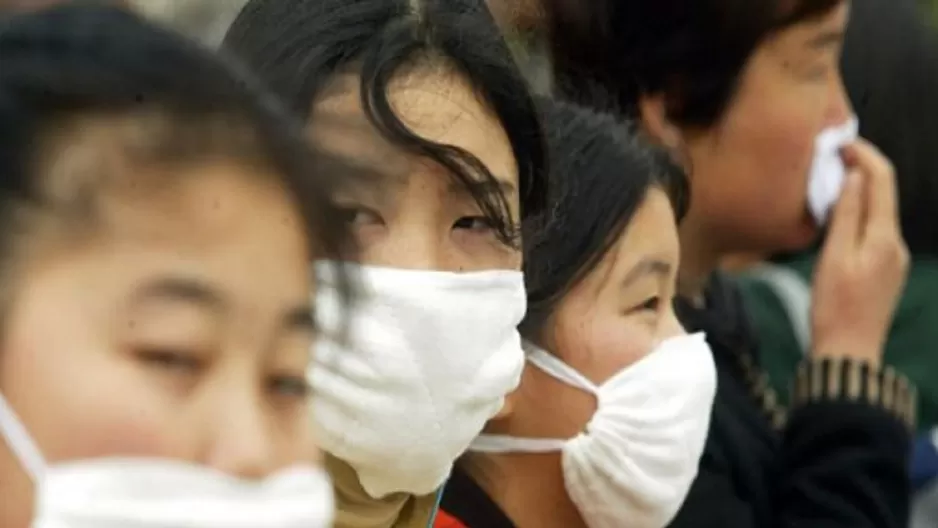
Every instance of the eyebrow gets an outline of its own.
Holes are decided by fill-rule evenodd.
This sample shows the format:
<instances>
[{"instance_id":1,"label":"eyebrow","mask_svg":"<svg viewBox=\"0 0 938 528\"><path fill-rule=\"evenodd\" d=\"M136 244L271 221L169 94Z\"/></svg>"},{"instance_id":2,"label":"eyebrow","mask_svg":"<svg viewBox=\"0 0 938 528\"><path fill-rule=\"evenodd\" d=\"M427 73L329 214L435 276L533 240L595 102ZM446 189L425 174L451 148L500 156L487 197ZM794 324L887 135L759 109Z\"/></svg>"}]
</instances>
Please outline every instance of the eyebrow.
<instances>
[{"instance_id":1,"label":"eyebrow","mask_svg":"<svg viewBox=\"0 0 938 528\"><path fill-rule=\"evenodd\" d=\"M339 181L340 188L344 183L353 186L360 186L384 188L406 185L410 172L402 167L396 170L368 156L357 159L352 159L346 155L333 152L328 147L316 146L315 148L322 159L319 169L338 172L342 177ZM513 195L518 191L514 183L496 176L491 180L476 180L468 183L451 177L447 191L452 195L464 196L473 194L490 195L501 193L507 197ZM316 117L315 126L333 127L333 131L348 133L361 132L374 133L374 124L345 119L340 115L326 113Z\"/></svg>"},{"instance_id":2,"label":"eyebrow","mask_svg":"<svg viewBox=\"0 0 938 528\"><path fill-rule=\"evenodd\" d=\"M196 279L181 277L163 277L150 282L139 289L134 296L137 301L157 299L180 301L198 305L216 312L224 310L226 304L221 294L210 286Z\"/></svg>"},{"instance_id":3,"label":"eyebrow","mask_svg":"<svg viewBox=\"0 0 938 528\"><path fill-rule=\"evenodd\" d=\"M673 268L672 264L664 260L652 258L643 258L625 274L620 285L623 289L630 286L643 276L650 275L660 275L667 276L672 272Z\"/></svg>"},{"instance_id":4,"label":"eyebrow","mask_svg":"<svg viewBox=\"0 0 938 528\"><path fill-rule=\"evenodd\" d=\"M138 290L134 296L137 302L156 300L163 300L184 302L196 305L217 313L222 312L227 308L227 304L222 294L207 284L196 279L181 277L163 277L148 283ZM284 328L307 331L315 331L317 327L313 307L308 303L302 303L287 310L282 318Z\"/></svg>"},{"instance_id":5,"label":"eyebrow","mask_svg":"<svg viewBox=\"0 0 938 528\"><path fill-rule=\"evenodd\" d=\"M840 29L834 30L825 30L810 38L806 42L806 46L813 49L824 49L834 45L837 45L844 41L845 34L844 30Z\"/></svg>"},{"instance_id":6,"label":"eyebrow","mask_svg":"<svg viewBox=\"0 0 938 528\"><path fill-rule=\"evenodd\" d=\"M321 167L326 170L334 170L341 176L338 183L340 190L344 189L348 190L360 187L384 189L403 186L407 184L409 173L405 170L398 171L385 167L374 166L363 160L353 160L327 154ZM484 180L464 181L442 172L439 176L448 178L447 192L453 196L465 197L475 194L486 196L500 193L509 198L518 192L515 184L507 180L496 177Z\"/></svg>"}]
</instances>

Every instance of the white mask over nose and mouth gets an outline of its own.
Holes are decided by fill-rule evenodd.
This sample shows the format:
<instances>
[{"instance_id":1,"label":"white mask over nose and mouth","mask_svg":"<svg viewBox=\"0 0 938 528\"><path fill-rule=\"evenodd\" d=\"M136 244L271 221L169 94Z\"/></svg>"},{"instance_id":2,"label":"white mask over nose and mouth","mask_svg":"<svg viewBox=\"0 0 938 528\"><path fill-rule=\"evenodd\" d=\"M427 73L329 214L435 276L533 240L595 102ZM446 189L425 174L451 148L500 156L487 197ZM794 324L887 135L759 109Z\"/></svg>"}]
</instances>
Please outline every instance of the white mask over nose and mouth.
<instances>
[{"instance_id":1,"label":"white mask over nose and mouth","mask_svg":"<svg viewBox=\"0 0 938 528\"><path fill-rule=\"evenodd\" d=\"M526 300L523 273L512 270L493 270L459 273L346 264L357 290L345 340L336 340L344 320L332 265L318 264L315 306L320 332L308 378L316 389L313 410L322 449L353 467L364 490L375 499L399 492L425 496L442 486L456 461L486 424L502 408L506 396L519 385L526 359L517 327L525 314Z\"/></svg>"},{"instance_id":2,"label":"white mask over nose and mouth","mask_svg":"<svg viewBox=\"0 0 938 528\"><path fill-rule=\"evenodd\" d=\"M298 465L285 469L262 480L243 479L208 467L180 460L130 457L113 457L49 464L8 402L0 394L0 445L5 442L31 478L36 488L32 528L327 528L333 526L334 500L331 483L323 468L309 465Z\"/></svg>"},{"instance_id":3,"label":"white mask over nose and mouth","mask_svg":"<svg viewBox=\"0 0 938 528\"><path fill-rule=\"evenodd\" d=\"M582 433L573 438L529 438L506 435L481 434L470 447L471 451L490 453L530 453L561 452L563 476L567 492L589 528L659 528L667 525L676 514L697 475L708 432L717 383L716 369L711 350L702 333L669 338L663 341L649 354L602 383L597 385L553 355L531 343L527 343L529 362L557 380L596 396L597 409Z\"/></svg>"},{"instance_id":4,"label":"white mask over nose and mouth","mask_svg":"<svg viewBox=\"0 0 938 528\"><path fill-rule=\"evenodd\" d=\"M819 227L827 223L830 211L839 198L843 186L846 169L839 151L844 147L858 138L858 120L853 117L840 125L827 128L818 135L815 141L814 156L808 179L807 199L809 211Z\"/></svg>"}]
</instances>

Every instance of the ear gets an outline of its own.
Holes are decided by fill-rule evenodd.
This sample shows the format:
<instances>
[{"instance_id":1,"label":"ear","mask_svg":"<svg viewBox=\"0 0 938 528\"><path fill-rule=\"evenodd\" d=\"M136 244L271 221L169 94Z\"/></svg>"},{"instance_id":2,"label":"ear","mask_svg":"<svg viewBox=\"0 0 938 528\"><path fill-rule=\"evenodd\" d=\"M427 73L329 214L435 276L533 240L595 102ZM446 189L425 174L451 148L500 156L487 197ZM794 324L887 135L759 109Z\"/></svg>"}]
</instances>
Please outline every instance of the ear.
<instances>
[{"instance_id":1,"label":"ear","mask_svg":"<svg viewBox=\"0 0 938 528\"><path fill-rule=\"evenodd\" d=\"M639 102L639 108L642 125L647 134L673 152L679 152L684 143L681 129L671 121L667 114L667 110L664 95L659 94L642 96Z\"/></svg>"}]
</instances>

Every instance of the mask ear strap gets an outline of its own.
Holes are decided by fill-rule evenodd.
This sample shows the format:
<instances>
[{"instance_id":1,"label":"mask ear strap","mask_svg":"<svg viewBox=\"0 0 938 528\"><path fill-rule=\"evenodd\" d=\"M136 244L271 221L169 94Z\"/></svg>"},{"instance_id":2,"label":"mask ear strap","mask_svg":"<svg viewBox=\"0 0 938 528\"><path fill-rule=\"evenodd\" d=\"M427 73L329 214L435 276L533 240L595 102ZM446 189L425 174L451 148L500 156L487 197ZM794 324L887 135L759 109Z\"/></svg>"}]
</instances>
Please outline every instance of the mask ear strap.
<instances>
[{"instance_id":1,"label":"mask ear strap","mask_svg":"<svg viewBox=\"0 0 938 528\"><path fill-rule=\"evenodd\" d=\"M553 355L531 343L525 343L526 359L533 365L552 377L568 385L582 390L591 394L598 394L598 389L597 385Z\"/></svg>"},{"instance_id":2,"label":"mask ear strap","mask_svg":"<svg viewBox=\"0 0 938 528\"><path fill-rule=\"evenodd\" d=\"M7 444L34 482L39 482L44 472L46 465L44 458L35 443L12 408L4 397L0 394L0 437L5 438Z\"/></svg>"}]
</instances>

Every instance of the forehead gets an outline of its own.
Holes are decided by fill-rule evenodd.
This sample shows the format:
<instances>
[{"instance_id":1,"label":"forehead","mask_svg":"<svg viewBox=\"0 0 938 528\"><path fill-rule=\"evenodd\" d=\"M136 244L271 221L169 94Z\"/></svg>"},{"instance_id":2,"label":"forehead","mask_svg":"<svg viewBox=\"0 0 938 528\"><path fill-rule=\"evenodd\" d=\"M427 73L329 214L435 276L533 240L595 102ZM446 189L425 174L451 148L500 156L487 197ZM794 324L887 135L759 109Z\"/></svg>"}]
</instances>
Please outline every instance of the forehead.
<instances>
[{"instance_id":1,"label":"forehead","mask_svg":"<svg viewBox=\"0 0 938 528\"><path fill-rule=\"evenodd\" d=\"M243 160L220 154L167 159L154 147L169 130L163 120L129 117L78 116L74 119L58 122L54 132L40 136L31 172L39 179L38 192L42 205L31 218L29 231L36 234L29 245L40 243L51 251L62 237L46 235L60 233L73 239L116 237L126 242L167 241L204 247L216 240L230 240L233 234L271 228L271 222L258 222L258 210L270 215L284 233L303 232L300 212L278 174L272 173L247 154Z\"/></svg>"},{"instance_id":2,"label":"forehead","mask_svg":"<svg viewBox=\"0 0 938 528\"><path fill-rule=\"evenodd\" d=\"M421 138L461 149L475 156L498 179L517 186L518 176L514 155L504 128L463 76L447 68L427 66L398 74L387 87L388 101L396 117L413 133ZM338 154L351 157L359 163L383 173L405 174L427 166L425 159L401 151L401 147L385 138L372 124L361 106L360 78L353 74L339 74L313 106L310 133L315 142Z\"/></svg>"},{"instance_id":3,"label":"forehead","mask_svg":"<svg viewBox=\"0 0 938 528\"><path fill-rule=\"evenodd\" d=\"M613 246L606 258L610 278L617 278L628 271L643 259L652 258L673 264L676 269L679 259L679 245L677 227L673 208L667 194L659 188L651 188L620 238Z\"/></svg>"}]
</instances>

